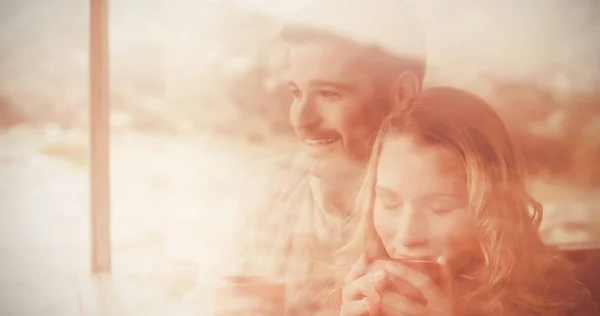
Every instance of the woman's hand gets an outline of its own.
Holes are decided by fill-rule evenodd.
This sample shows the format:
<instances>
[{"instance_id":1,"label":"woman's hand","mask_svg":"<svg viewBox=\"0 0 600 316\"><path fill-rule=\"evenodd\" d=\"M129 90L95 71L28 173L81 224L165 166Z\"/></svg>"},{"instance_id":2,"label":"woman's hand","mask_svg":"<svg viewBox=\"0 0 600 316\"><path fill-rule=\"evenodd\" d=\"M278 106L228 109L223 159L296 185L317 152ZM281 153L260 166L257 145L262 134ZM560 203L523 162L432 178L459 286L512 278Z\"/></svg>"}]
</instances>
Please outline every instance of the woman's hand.
<instances>
[{"instance_id":1,"label":"woman's hand","mask_svg":"<svg viewBox=\"0 0 600 316\"><path fill-rule=\"evenodd\" d=\"M381 315L400 316L450 316L454 315L454 305L452 299L452 281L451 274L444 259L438 261L441 271L441 286L437 284L430 276L415 270L403 264L395 262L391 262L386 265L385 269L390 276L400 278L412 284L416 289L420 291L427 301L426 307L403 295L390 291L386 291L381 294Z\"/></svg>"},{"instance_id":2,"label":"woman's hand","mask_svg":"<svg viewBox=\"0 0 600 316\"><path fill-rule=\"evenodd\" d=\"M379 315L379 309L380 297L378 293L382 290L385 285L386 279L386 275L385 271L381 270L366 273L368 266L368 259L363 255L359 259L353 266L349 273L345 276L342 298L341 316Z\"/></svg>"}]
</instances>

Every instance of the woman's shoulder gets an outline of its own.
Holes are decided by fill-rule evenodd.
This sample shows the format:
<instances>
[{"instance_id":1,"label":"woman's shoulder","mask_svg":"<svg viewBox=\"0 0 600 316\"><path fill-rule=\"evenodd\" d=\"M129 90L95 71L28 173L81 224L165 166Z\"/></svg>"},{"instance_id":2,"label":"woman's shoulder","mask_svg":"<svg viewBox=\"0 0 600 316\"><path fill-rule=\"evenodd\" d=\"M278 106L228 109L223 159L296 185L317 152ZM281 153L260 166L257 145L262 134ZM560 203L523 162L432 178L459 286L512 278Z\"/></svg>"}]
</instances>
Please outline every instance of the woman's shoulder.
<instances>
[{"instance_id":1,"label":"woman's shoulder","mask_svg":"<svg viewBox=\"0 0 600 316\"><path fill-rule=\"evenodd\" d=\"M567 260L558 248L553 246L547 246L538 259L546 266L541 269L544 273L538 274L534 282L535 286L533 290L545 294L546 304L550 314L565 315L600 315L597 307L588 288L578 279L576 272L576 266L571 261Z\"/></svg>"},{"instance_id":2,"label":"woman's shoulder","mask_svg":"<svg viewBox=\"0 0 600 316\"><path fill-rule=\"evenodd\" d=\"M583 316L600 315L600 312L597 305L593 300L590 292L584 284L572 277L562 284L566 285L560 292L566 301L564 305L564 311L563 315L579 315Z\"/></svg>"}]
</instances>

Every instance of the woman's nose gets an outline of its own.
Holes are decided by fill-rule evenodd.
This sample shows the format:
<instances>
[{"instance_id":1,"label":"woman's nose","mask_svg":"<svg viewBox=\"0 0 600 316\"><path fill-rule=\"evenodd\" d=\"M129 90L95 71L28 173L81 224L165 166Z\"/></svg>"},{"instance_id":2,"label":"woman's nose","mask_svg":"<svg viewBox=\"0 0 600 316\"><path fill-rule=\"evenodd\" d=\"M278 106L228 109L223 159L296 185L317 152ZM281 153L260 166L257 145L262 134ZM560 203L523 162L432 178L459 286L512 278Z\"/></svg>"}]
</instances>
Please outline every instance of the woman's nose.
<instances>
[{"instance_id":1,"label":"woman's nose","mask_svg":"<svg viewBox=\"0 0 600 316\"><path fill-rule=\"evenodd\" d=\"M397 251L402 252L410 252L426 246L428 241L429 227L425 213L406 205L404 211L398 219L397 229L394 240L394 245Z\"/></svg>"}]
</instances>

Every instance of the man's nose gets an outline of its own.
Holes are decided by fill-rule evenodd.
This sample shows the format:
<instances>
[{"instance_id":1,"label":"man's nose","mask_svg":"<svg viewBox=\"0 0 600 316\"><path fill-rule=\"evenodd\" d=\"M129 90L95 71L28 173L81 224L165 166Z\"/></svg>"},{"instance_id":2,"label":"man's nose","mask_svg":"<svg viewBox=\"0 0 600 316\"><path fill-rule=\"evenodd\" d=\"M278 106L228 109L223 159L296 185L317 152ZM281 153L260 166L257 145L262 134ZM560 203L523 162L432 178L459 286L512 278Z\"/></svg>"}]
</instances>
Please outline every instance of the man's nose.
<instances>
[{"instance_id":1,"label":"man's nose","mask_svg":"<svg viewBox=\"0 0 600 316\"><path fill-rule=\"evenodd\" d=\"M394 246L399 254L410 254L411 251L415 251L425 246L428 241L428 226L426 217L424 212L419 212L419 210L409 206L405 206L401 216L398 217L397 229L394 240Z\"/></svg>"},{"instance_id":2,"label":"man's nose","mask_svg":"<svg viewBox=\"0 0 600 316\"><path fill-rule=\"evenodd\" d=\"M311 96L305 96L300 99L296 100L292 105L290 113L290 120L294 126L298 129L313 129L321 123L321 119L317 104L315 98Z\"/></svg>"}]
</instances>

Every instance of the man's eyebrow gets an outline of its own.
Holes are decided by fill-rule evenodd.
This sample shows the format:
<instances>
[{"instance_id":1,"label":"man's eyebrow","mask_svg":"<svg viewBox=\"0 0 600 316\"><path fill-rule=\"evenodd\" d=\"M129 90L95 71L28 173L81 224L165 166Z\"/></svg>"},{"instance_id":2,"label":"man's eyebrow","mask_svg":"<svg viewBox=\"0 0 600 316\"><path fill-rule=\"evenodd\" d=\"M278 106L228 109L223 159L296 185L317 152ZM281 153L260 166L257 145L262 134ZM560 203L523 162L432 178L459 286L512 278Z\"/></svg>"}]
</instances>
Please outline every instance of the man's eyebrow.
<instances>
[{"instance_id":1,"label":"man's eyebrow","mask_svg":"<svg viewBox=\"0 0 600 316\"><path fill-rule=\"evenodd\" d=\"M349 92L357 91L357 87L355 85L348 83L331 81L323 80L312 80L311 82L310 80L310 85L321 87L328 87L333 88L337 90L341 90Z\"/></svg>"}]
</instances>

